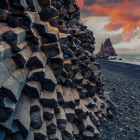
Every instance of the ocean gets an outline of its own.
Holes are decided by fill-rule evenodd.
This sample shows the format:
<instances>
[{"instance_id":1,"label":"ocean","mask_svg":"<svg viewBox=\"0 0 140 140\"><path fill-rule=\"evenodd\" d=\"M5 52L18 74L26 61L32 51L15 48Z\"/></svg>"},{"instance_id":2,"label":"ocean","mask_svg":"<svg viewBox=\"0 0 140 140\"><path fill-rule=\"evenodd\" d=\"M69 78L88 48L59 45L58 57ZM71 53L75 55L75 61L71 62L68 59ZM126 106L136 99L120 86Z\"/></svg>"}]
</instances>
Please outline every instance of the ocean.
<instances>
[{"instance_id":1,"label":"ocean","mask_svg":"<svg viewBox=\"0 0 140 140\"><path fill-rule=\"evenodd\" d=\"M140 65L140 54L118 54L118 56L113 56L109 58L114 58L114 57L118 58L115 60L109 60L111 61L122 62L129 63L133 64ZM122 58L122 60L118 60L121 58Z\"/></svg>"}]
</instances>

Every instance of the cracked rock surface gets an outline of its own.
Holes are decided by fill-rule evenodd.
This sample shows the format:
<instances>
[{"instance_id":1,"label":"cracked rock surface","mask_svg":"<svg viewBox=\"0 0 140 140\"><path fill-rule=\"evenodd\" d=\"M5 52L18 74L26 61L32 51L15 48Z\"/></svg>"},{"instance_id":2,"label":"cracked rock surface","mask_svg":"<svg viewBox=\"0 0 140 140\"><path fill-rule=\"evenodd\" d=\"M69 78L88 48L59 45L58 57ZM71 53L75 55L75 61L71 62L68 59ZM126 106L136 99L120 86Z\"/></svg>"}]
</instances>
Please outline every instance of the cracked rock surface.
<instances>
[{"instance_id":1,"label":"cracked rock surface","mask_svg":"<svg viewBox=\"0 0 140 140\"><path fill-rule=\"evenodd\" d=\"M76 4L75 0L2 0L0 3L0 140L75 140L91 140L96 137L100 137L100 127L102 121L106 120L107 116L111 116L111 109L115 108L114 104L109 100L108 96L104 91L104 78L100 70L100 65L96 63L93 56L95 39L93 36L93 32L87 29L87 27L79 22L80 16L80 9Z\"/></svg>"}]
</instances>

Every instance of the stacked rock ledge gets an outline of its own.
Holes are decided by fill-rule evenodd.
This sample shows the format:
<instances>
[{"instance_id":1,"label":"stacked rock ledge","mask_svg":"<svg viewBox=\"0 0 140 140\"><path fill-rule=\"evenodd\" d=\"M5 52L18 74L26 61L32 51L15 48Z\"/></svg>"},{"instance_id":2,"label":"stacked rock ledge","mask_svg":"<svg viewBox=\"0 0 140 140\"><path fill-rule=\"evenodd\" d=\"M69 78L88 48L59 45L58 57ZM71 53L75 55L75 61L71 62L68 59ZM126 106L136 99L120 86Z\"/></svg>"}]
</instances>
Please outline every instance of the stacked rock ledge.
<instances>
[{"instance_id":1,"label":"stacked rock ledge","mask_svg":"<svg viewBox=\"0 0 140 140\"><path fill-rule=\"evenodd\" d=\"M87 27L79 22L80 16L79 8L76 4L75 0L19 0L2 0L0 3L0 79L0 140L75 140L89 140L100 136L100 123L110 114L110 110L115 107L113 103L106 96L103 88L104 84L104 79L99 66L95 61L93 56L95 39L93 36L93 32L87 29Z\"/></svg>"}]
</instances>

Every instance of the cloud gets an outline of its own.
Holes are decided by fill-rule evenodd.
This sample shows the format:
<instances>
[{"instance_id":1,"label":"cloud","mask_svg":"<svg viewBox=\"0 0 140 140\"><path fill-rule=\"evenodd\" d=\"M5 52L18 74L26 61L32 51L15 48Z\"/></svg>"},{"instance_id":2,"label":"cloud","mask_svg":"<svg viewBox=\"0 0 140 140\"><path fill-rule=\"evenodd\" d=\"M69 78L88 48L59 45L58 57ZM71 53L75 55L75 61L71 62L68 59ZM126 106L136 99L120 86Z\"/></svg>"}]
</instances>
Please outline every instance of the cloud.
<instances>
[{"instance_id":1,"label":"cloud","mask_svg":"<svg viewBox=\"0 0 140 140\"><path fill-rule=\"evenodd\" d=\"M95 37L95 43L96 41L95 48L95 53L99 52L102 42L103 44L107 38L111 38L110 39L114 48L116 49L117 47L117 50L120 46L119 52L120 54L121 50L123 51L121 52L126 52L121 48L124 48L124 46L126 47L130 47L131 49L129 49L128 50L131 51L132 50L132 54L133 53L135 52L133 50L136 50L137 48L137 51L135 51L136 53L139 52L138 54L140 54L140 46L139 48L140 44L137 44L138 37L140 37L139 32L140 34L140 29L138 29L134 31L134 35L132 39L134 40L128 45L128 43L124 43L122 36L122 33L112 34L96 34ZM128 49L125 48L126 50ZM130 55L130 53L129 51L129 53Z\"/></svg>"},{"instance_id":2,"label":"cloud","mask_svg":"<svg viewBox=\"0 0 140 140\"><path fill-rule=\"evenodd\" d=\"M80 13L81 20L87 18L87 17L91 17L91 15L89 11L85 9L80 9L80 11L81 15Z\"/></svg>"},{"instance_id":3,"label":"cloud","mask_svg":"<svg viewBox=\"0 0 140 140\"><path fill-rule=\"evenodd\" d=\"M98 35L98 37L96 37L96 43L102 45L100 44L104 43L104 42L107 38L111 38L110 39L113 45L119 44L119 43L123 42L122 38L122 34L120 33L118 34L106 34ZM103 40L104 40L104 41L103 42Z\"/></svg>"},{"instance_id":4,"label":"cloud","mask_svg":"<svg viewBox=\"0 0 140 140\"><path fill-rule=\"evenodd\" d=\"M108 33L102 29L104 25L106 25L108 23L107 19L109 18L103 17L104 18L96 17L90 17L92 16L84 18L80 21L87 26L88 26L88 29L93 31L94 33L94 35L99 34L103 34Z\"/></svg>"},{"instance_id":5,"label":"cloud","mask_svg":"<svg viewBox=\"0 0 140 140\"><path fill-rule=\"evenodd\" d=\"M117 34L99 34L95 36L96 41L95 39L96 42L95 47L95 53L99 52L100 48L101 48L101 44L104 43L107 38L110 38L111 42L112 42L113 46L122 42L123 42L122 35L121 33Z\"/></svg>"},{"instance_id":6,"label":"cloud","mask_svg":"<svg viewBox=\"0 0 140 140\"><path fill-rule=\"evenodd\" d=\"M135 45L132 49L124 48L116 48L117 55L118 54L140 54L140 44Z\"/></svg>"},{"instance_id":7,"label":"cloud","mask_svg":"<svg viewBox=\"0 0 140 140\"><path fill-rule=\"evenodd\" d=\"M76 0L77 5L81 7L85 6L84 5L84 1L82 0Z\"/></svg>"},{"instance_id":8,"label":"cloud","mask_svg":"<svg viewBox=\"0 0 140 140\"><path fill-rule=\"evenodd\" d=\"M107 31L115 31L120 29L124 26L123 25L122 23L116 23L110 22L110 23L104 26L104 29Z\"/></svg>"},{"instance_id":9,"label":"cloud","mask_svg":"<svg viewBox=\"0 0 140 140\"><path fill-rule=\"evenodd\" d=\"M140 39L140 33L137 38L138 39Z\"/></svg>"},{"instance_id":10,"label":"cloud","mask_svg":"<svg viewBox=\"0 0 140 140\"><path fill-rule=\"evenodd\" d=\"M132 49L122 48L116 48L116 53L119 54L133 54L132 51ZM134 52L134 54L135 54L135 53Z\"/></svg>"},{"instance_id":11,"label":"cloud","mask_svg":"<svg viewBox=\"0 0 140 140\"><path fill-rule=\"evenodd\" d=\"M106 31L116 31L120 29L123 29L122 33L122 37L123 41L128 42L126 41L131 41L132 37L133 39L135 35L133 32L139 27L140 27L140 9L139 4L140 6L140 1L138 0L77 0L77 1L79 4L79 6L82 5L82 9L85 9L85 11L89 11L87 12L87 16L90 11L90 15L98 17L109 17L109 23L105 25L103 29ZM83 5L84 2L84 7Z\"/></svg>"}]
</instances>

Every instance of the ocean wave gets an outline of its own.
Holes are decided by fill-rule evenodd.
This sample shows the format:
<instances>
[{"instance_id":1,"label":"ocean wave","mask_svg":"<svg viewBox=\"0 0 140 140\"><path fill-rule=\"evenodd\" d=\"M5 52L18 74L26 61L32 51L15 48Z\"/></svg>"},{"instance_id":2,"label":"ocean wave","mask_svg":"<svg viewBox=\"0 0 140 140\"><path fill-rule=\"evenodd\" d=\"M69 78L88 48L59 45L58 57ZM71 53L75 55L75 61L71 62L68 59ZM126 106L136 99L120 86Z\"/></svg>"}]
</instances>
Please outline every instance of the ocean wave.
<instances>
[{"instance_id":1,"label":"ocean wave","mask_svg":"<svg viewBox=\"0 0 140 140\"><path fill-rule=\"evenodd\" d=\"M140 65L140 53L139 55L135 54L137 55L132 54L128 55L127 54L124 54L120 55L116 56L118 57L114 57L112 56L108 58L116 58L116 60L109 60L112 61L121 62L133 64ZM122 60L120 60L121 57Z\"/></svg>"}]
</instances>

